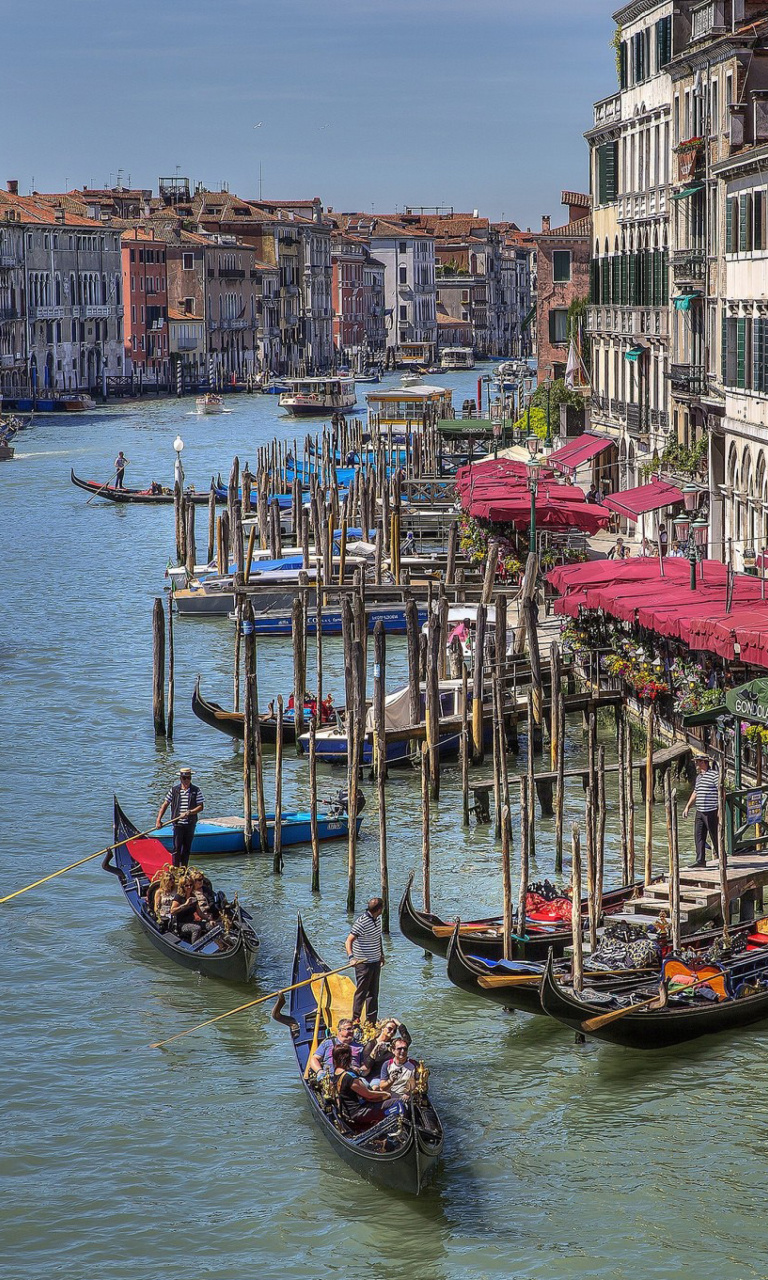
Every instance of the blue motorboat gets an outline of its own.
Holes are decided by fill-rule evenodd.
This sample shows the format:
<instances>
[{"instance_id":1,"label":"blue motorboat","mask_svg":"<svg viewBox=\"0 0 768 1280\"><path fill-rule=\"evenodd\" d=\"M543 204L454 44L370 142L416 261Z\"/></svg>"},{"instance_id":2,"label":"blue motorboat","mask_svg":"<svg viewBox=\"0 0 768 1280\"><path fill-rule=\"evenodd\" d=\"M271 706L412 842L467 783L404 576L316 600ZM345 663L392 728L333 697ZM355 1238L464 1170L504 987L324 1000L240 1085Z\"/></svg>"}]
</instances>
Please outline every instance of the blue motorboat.
<instances>
[{"instance_id":1,"label":"blue motorboat","mask_svg":"<svg viewBox=\"0 0 768 1280\"><path fill-rule=\"evenodd\" d=\"M194 857L239 855L245 853L244 820L240 816L215 819L201 819L197 823L191 849ZM349 831L349 816L344 798L318 806L317 822L319 842L347 839ZM284 812L281 821L281 839L283 848L311 843L311 816L309 811ZM169 852L173 847L173 836L171 828L166 827L152 832L149 837L159 840ZM274 846L274 813L267 813L267 849L272 850ZM262 852L258 822L254 813L252 841L253 852ZM362 822L362 805L357 816L358 833Z\"/></svg>"},{"instance_id":2,"label":"blue motorboat","mask_svg":"<svg viewBox=\"0 0 768 1280\"><path fill-rule=\"evenodd\" d=\"M372 605L366 608L367 626L368 634L372 633L377 622L381 620L387 634L406 634L406 613L404 604L387 606ZM254 621L256 634L264 636L286 636L292 634L292 610L282 609L257 614ZM340 608L329 608L322 611L322 632L324 636L342 634L342 617ZM317 630L316 612L310 609L307 614L306 629L308 635L315 635ZM420 627L427 620L428 612L426 605L418 606L418 618Z\"/></svg>"}]
</instances>

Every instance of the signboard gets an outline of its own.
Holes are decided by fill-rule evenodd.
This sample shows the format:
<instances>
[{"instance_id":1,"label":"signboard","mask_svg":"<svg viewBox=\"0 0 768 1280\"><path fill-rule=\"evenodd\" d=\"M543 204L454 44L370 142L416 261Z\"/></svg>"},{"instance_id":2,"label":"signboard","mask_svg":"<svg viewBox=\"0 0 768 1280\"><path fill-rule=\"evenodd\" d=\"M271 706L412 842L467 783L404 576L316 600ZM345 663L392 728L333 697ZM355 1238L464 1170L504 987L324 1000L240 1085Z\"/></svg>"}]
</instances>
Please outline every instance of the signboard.
<instances>
[{"instance_id":1,"label":"signboard","mask_svg":"<svg viewBox=\"0 0 768 1280\"><path fill-rule=\"evenodd\" d=\"M745 805L746 819L747 823L756 823L762 821L762 809L763 793L759 790L755 790L747 793L745 797Z\"/></svg>"},{"instance_id":2,"label":"signboard","mask_svg":"<svg viewBox=\"0 0 768 1280\"><path fill-rule=\"evenodd\" d=\"M725 698L725 703L729 712L738 718L754 723L768 725L768 679L763 678L754 680L749 683L727 691Z\"/></svg>"}]
</instances>

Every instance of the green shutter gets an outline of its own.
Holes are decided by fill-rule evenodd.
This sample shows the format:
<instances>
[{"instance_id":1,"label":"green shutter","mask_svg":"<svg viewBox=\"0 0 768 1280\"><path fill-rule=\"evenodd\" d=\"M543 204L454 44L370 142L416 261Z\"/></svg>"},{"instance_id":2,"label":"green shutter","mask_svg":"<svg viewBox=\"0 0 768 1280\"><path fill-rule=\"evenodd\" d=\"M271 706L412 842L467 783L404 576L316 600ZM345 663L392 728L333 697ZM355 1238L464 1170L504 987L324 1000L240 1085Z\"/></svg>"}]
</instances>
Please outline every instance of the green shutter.
<instances>
[{"instance_id":1,"label":"green shutter","mask_svg":"<svg viewBox=\"0 0 768 1280\"><path fill-rule=\"evenodd\" d=\"M761 250L765 248L763 227L765 204L763 190L756 190L753 194L753 246L755 250Z\"/></svg>"},{"instance_id":2,"label":"green shutter","mask_svg":"<svg viewBox=\"0 0 768 1280\"><path fill-rule=\"evenodd\" d=\"M621 255L621 280L620 301L622 305L627 305L629 301L629 255L625 253Z\"/></svg>"},{"instance_id":3,"label":"green shutter","mask_svg":"<svg viewBox=\"0 0 768 1280\"><path fill-rule=\"evenodd\" d=\"M731 253L735 250L733 248L734 240L734 202L728 197L725 202L726 224L726 253Z\"/></svg>"},{"instance_id":4,"label":"green shutter","mask_svg":"<svg viewBox=\"0 0 768 1280\"><path fill-rule=\"evenodd\" d=\"M626 89L628 84L627 67L627 41L621 41L619 48L619 84L621 89Z\"/></svg>"},{"instance_id":5,"label":"green shutter","mask_svg":"<svg viewBox=\"0 0 768 1280\"><path fill-rule=\"evenodd\" d=\"M653 252L653 295L652 302L654 306L659 306L662 304L663 292L663 255L659 250Z\"/></svg>"},{"instance_id":6,"label":"green shutter","mask_svg":"<svg viewBox=\"0 0 768 1280\"><path fill-rule=\"evenodd\" d=\"M660 305L666 305L669 300L669 287L668 278L669 274L668 267L668 250L664 249L661 253L661 288Z\"/></svg>"},{"instance_id":7,"label":"green shutter","mask_svg":"<svg viewBox=\"0 0 768 1280\"><path fill-rule=\"evenodd\" d=\"M748 207L747 203L748 199L747 194L744 193L739 196L739 231L738 246L739 252L746 252L748 248Z\"/></svg>"},{"instance_id":8,"label":"green shutter","mask_svg":"<svg viewBox=\"0 0 768 1280\"><path fill-rule=\"evenodd\" d=\"M628 289L628 305L637 305L639 300L638 297L638 284L637 277L638 255L632 252L629 256Z\"/></svg>"},{"instance_id":9,"label":"green shutter","mask_svg":"<svg viewBox=\"0 0 768 1280\"><path fill-rule=\"evenodd\" d=\"M621 258L619 254L614 254L611 259L611 292L610 301L614 304L620 304L621 300Z\"/></svg>"},{"instance_id":10,"label":"green shutter","mask_svg":"<svg viewBox=\"0 0 768 1280\"><path fill-rule=\"evenodd\" d=\"M743 389L746 387L746 318L742 317L737 320L736 327L736 387Z\"/></svg>"},{"instance_id":11,"label":"green shutter","mask_svg":"<svg viewBox=\"0 0 768 1280\"><path fill-rule=\"evenodd\" d=\"M721 336L721 377L723 386L727 386L728 354L728 322L725 307L722 311Z\"/></svg>"},{"instance_id":12,"label":"green shutter","mask_svg":"<svg viewBox=\"0 0 768 1280\"><path fill-rule=\"evenodd\" d=\"M548 316L549 326L549 341L551 345L555 345L555 315L554 311L550 311Z\"/></svg>"},{"instance_id":13,"label":"green shutter","mask_svg":"<svg viewBox=\"0 0 768 1280\"><path fill-rule=\"evenodd\" d=\"M595 304L600 304L599 287L599 260L593 257L590 264L590 303Z\"/></svg>"}]
</instances>

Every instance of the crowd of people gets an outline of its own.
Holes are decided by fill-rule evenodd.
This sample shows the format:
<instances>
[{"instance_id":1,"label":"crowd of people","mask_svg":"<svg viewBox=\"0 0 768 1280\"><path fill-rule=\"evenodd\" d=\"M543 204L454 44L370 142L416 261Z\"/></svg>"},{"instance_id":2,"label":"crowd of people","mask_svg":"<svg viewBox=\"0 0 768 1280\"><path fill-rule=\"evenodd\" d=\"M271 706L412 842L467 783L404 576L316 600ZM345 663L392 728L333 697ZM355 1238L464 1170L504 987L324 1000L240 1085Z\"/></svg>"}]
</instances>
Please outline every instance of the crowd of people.
<instances>
[{"instance_id":1,"label":"crowd of people","mask_svg":"<svg viewBox=\"0 0 768 1280\"><path fill-rule=\"evenodd\" d=\"M148 908L161 928L173 930L182 939L193 944L221 922L221 912L211 882L203 872L193 868L165 865L151 883L148 894Z\"/></svg>"},{"instance_id":2,"label":"crowd of people","mask_svg":"<svg viewBox=\"0 0 768 1280\"><path fill-rule=\"evenodd\" d=\"M332 1094L345 1118L358 1124L371 1124L382 1118L404 1111L415 1086L417 1065L409 1056L411 1037L397 1017L387 1017L377 1023L367 1023L362 1032L358 1023L346 1018L339 1019L336 1034L322 1041L310 1058L309 1067L317 1083L329 1080Z\"/></svg>"}]
</instances>

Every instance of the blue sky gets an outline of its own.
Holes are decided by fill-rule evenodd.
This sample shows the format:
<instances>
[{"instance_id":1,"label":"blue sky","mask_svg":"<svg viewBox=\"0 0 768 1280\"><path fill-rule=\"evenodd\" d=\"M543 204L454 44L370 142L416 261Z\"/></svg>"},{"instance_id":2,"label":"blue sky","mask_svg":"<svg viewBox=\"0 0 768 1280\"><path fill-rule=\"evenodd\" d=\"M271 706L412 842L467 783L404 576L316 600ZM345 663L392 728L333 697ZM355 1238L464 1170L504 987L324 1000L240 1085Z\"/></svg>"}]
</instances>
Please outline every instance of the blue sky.
<instances>
[{"instance_id":1,"label":"blue sky","mask_svg":"<svg viewBox=\"0 0 768 1280\"><path fill-rule=\"evenodd\" d=\"M591 103L614 89L611 9L603 0L309 0L138 0L121 5L92 0L29 0L8 8L3 28L4 100L15 105L0 142L6 178L18 178L22 192L114 183L120 170L124 182L155 189L158 177L180 173L215 190L223 182L243 196L257 195L260 163L264 197L295 199L318 195L335 209L388 211L408 205L443 204L537 227L542 212L558 217L560 189L587 190L587 149L581 134L591 123Z\"/></svg>"}]
</instances>

